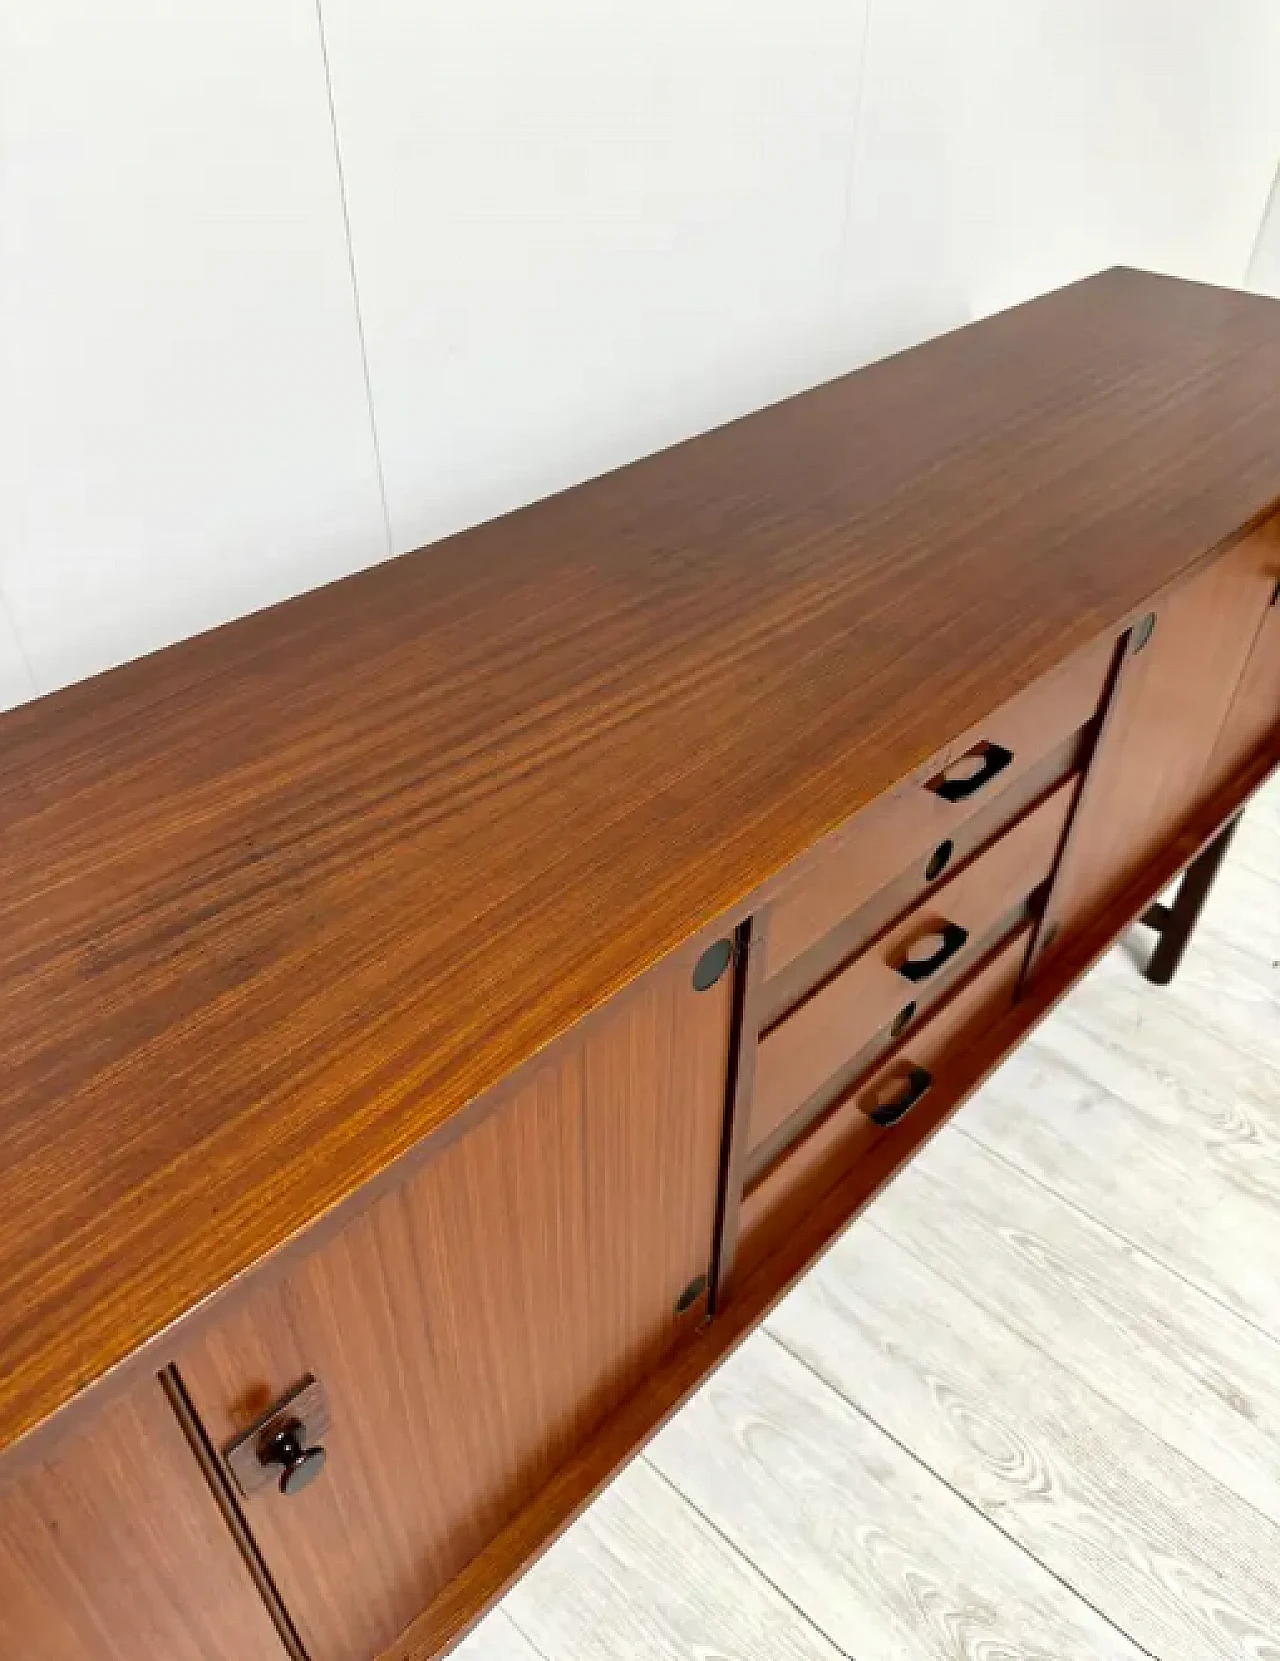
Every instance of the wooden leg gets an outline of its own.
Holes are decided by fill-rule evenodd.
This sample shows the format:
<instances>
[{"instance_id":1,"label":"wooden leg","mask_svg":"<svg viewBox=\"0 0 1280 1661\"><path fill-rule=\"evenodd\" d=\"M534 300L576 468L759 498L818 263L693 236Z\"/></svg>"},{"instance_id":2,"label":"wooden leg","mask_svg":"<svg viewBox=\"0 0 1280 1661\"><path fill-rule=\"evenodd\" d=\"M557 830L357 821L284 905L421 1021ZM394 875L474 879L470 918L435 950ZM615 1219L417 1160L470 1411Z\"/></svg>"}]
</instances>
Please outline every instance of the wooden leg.
<instances>
[{"instance_id":1,"label":"wooden leg","mask_svg":"<svg viewBox=\"0 0 1280 1661\"><path fill-rule=\"evenodd\" d=\"M1144 972L1147 979L1158 985L1167 985L1172 981L1189 944L1196 925L1240 822L1237 815L1197 857L1183 874L1176 897L1171 906L1158 902L1147 909L1141 920L1144 925L1156 931L1159 939Z\"/></svg>"}]
</instances>

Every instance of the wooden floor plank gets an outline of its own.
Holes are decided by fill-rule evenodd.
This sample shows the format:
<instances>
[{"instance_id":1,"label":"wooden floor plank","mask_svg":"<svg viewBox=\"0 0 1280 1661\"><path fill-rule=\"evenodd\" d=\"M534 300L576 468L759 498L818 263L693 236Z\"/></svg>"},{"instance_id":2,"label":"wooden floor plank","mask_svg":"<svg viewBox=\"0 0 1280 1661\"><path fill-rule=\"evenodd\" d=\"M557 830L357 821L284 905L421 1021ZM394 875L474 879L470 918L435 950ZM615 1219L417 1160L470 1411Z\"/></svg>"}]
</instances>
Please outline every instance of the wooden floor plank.
<instances>
[{"instance_id":1,"label":"wooden floor plank","mask_svg":"<svg viewBox=\"0 0 1280 1661\"><path fill-rule=\"evenodd\" d=\"M955 1126L942 1134L880 1200L871 1217L876 1228L906 1248L944 1280L1070 1370L1119 1408L1266 1516L1280 1525L1280 1345L988 1151ZM856 1246L848 1256L856 1271Z\"/></svg>"},{"instance_id":2,"label":"wooden floor plank","mask_svg":"<svg viewBox=\"0 0 1280 1661\"><path fill-rule=\"evenodd\" d=\"M516 1627L506 1609L500 1605L453 1651L454 1661L546 1661Z\"/></svg>"},{"instance_id":3,"label":"wooden floor plank","mask_svg":"<svg viewBox=\"0 0 1280 1661\"><path fill-rule=\"evenodd\" d=\"M1157 990L1166 1003L1151 1015L1161 1026L1184 1022L1206 1030L1257 1057L1276 1060L1280 1041L1280 967L1263 946L1220 932L1219 912L1206 906L1204 925L1199 929L1172 985ZM1126 975L1135 960L1145 963L1152 937L1146 930L1137 930L1128 942L1116 949L1081 987L1067 1007L1090 1008L1102 996L1102 990L1118 978L1117 967L1123 963ZM1156 992L1146 981L1141 986ZM1273 902L1280 904L1280 891Z\"/></svg>"},{"instance_id":4,"label":"wooden floor plank","mask_svg":"<svg viewBox=\"0 0 1280 1661\"><path fill-rule=\"evenodd\" d=\"M500 1605L539 1654L551 1661L689 1661L689 1657L731 1657L735 1661L841 1661L840 1653L736 1552L661 1477L641 1460L625 1471ZM491 1661L483 1651L473 1661Z\"/></svg>"},{"instance_id":5,"label":"wooden floor plank","mask_svg":"<svg viewBox=\"0 0 1280 1661\"><path fill-rule=\"evenodd\" d=\"M1140 1652L877 1428L763 1333L744 1346L652 1444L648 1456L721 1532L856 1661L1013 1661L1136 1661Z\"/></svg>"},{"instance_id":6,"label":"wooden floor plank","mask_svg":"<svg viewBox=\"0 0 1280 1661\"><path fill-rule=\"evenodd\" d=\"M1211 936L1216 936L1243 952L1261 960L1266 969L1272 969L1280 958L1280 889L1276 886L1280 862L1270 871L1262 870L1228 856L1200 920L1201 931Z\"/></svg>"},{"instance_id":7,"label":"wooden floor plank","mask_svg":"<svg viewBox=\"0 0 1280 1661\"><path fill-rule=\"evenodd\" d=\"M1083 990L1000 1069L957 1120L963 1130L1273 1336L1280 1335L1280 1069L1202 1026L1178 1018L1176 1006L1113 954Z\"/></svg>"},{"instance_id":8,"label":"wooden floor plank","mask_svg":"<svg viewBox=\"0 0 1280 1661\"><path fill-rule=\"evenodd\" d=\"M1280 1529L1219 1484L884 1234L869 1219L850 1233L771 1318L770 1331L1021 1546L1148 1652L1164 1661L1233 1661L1280 1654Z\"/></svg>"},{"instance_id":9,"label":"wooden floor plank","mask_svg":"<svg viewBox=\"0 0 1280 1661\"><path fill-rule=\"evenodd\" d=\"M1126 966L1107 963L1107 972L1060 1012L1032 1041L1056 1053L1064 1071L1086 1077L1129 1104L1162 1142L1173 1139L1184 1154L1188 1182L1221 1185L1273 1205L1280 1196L1280 1019L1273 1053L1259 1054L1224 1036L1221 1023L1212 1026L1185 1018L1183 1007L1130 974ZM1083 1178L1095 1183L1099 1176L1091 1147L1085 1142L1079 1150Z\"/></svg>"},{"instance_id":10,"label":"wooden floor plank","mask_svg":"<svg viewBox=\"0 0 1280 1661\"><path fill-rule=\"evenodd\" d=\"M1280 781L1273 781L1256 798L1244 815L1242 824L1231 849L1230 862L1233 867L1242 867L1272 879L1280 872Z\"/></svg>"},{"instance_id":11,"label":"wooden floor plank","mask_svg":"<svg viewBox=\"0 0 1280 1661\"><path fill-rule=\"evenodd\" d=\"M1273 780L1258 794L1243 815L1226 860L1217 877L1197 929L1197 938L1215 937L1274 968L1280 956L1280 779Z\"/></svg>"}]
</instances>

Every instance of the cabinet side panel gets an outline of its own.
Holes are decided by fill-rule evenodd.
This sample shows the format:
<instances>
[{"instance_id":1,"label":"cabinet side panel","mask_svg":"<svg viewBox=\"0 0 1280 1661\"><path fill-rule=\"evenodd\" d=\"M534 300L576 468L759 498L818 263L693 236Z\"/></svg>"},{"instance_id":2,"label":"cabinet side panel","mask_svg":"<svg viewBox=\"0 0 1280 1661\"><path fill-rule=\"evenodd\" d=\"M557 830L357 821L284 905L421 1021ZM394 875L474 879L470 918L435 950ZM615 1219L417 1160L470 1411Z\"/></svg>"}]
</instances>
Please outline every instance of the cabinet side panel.
<instances>
[{"instance_id":1,"label":"cabinet side panel","mask_svg":"<svg viewBox=\"0 0 1280 1661\"><path fill-rule=\"evenodd\" d=\"M1256 639L1215 747L1205 779L1206 792L1228 785L1233 775L1261 751L1280 743L1280 517L1270 521L1257 535L1259 562L1264 581L1271 584L1272 600Z\"/></svg>"},{"instance_id":2,"label":"cabinet side panel","mask_svg":"<svg viewBox=\"0 0 1280 1661\"><path fill-rule=\"evenodd\" d=\"M44 1460L26 1466L0 1489L0 1655L21 1661L285 1661L281 1642L156 1378L144 1377Z\"/></svg>"},{"instance_id":3,"label":"cabinet side panel","mask_svg":"<svg viewBox=\"0 0 1280 1661\"><path fill-rule=\"evenodd\" d=\"M214 1443L220 1447L307 1372L322 1381L332 1413L325 1472L307 1491L285 1498L269 1485L246 1502L246 1518L313 1661L362 1661L387 1645L538 1491L601 1422L649 1374L679 1335L697 1329L701 1300L680 1316L674 1308L686 1286L709 1271L723 1120L730 975L702 994L692 990L688 963L658 973L624 995L465 1136L316 1250L249 1295L178 1360L183 1379Z\"/></svg>"},{"instance_id":4,"label":"cabinet side panel","mask_svg":"<svg viewBox=\"0 0 1280 1661\"><path fill-rule=\"evenodd\" d=\"M1085 783L1039 940L1064 947L1106 907L1174 837L1208 793L1208 765L1269 602L1263 545L1252 537L1157 605L1154 630L1142 645L1143 626L1136 627Z\"/></svg>"}]
</instances>

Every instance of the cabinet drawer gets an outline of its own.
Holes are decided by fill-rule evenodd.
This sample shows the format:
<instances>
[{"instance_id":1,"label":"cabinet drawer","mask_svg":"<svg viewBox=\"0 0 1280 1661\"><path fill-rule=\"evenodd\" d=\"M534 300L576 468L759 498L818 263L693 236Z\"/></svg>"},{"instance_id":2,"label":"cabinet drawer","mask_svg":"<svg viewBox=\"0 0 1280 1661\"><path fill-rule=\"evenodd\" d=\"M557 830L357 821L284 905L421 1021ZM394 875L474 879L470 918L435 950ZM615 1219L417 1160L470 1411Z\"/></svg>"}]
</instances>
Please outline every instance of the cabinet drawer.
<instances>
[{"instance_id":1,"label":"cabinet drawer","mask_svg":"<svg viewBox=\"0 0 1280 1661\"><path fill-rule=\"evenodd\" d=\"M758 1050L748 1141L749 1152L760 1147L823 1086L883 1035L904 1031L976 960L1001 924L1008 921L1050 874L1077 788L1073 777L908 914L847 967L762 1037Z\"/></svg>"},{"instance_id":2,"label":"cabinet drawer","mask_svg":"<svg viewBox=\"0 0 1280 1661\"><path fill-rule=\"evenodd\" d=\"M1009 796L1011 819L1023 801L1012 788L1097 714L1117 643L1105 637L1018 696L916 772L911 781L869 805L815 855L794 886L782 894L771 909L764 972L766 984L919 859L950 840L997 797ZM919 892L928 885L922 867Z\"/></svg>"},{"instance_id":3,"label":"cabinet drawer","mask_svg":"<svg viewBox=\"0 0 1280 1661\"><path fill-rule=\"evenodd\" d=\"M958 873L978 853L993 842L1061 784L1084 773L1097 728L1092 721L1062 743L971 818L940 846L933 846L819 940L760 986L757 995L757 1030L764 1031L794 1010L836 971L866 949L887 928ZM768 929L767 912L762 927L762 940Z\"/></svg>"},{"instance_id":4,"label":"cabinet drawer","mask_svg":"<svg viewBox=\"0 0 1280 1661\"><path fill-rule=\"evenodd\" d=\"M958 1101L972 1083L965 1055L977 1038L1012 1005L1030 942L1031 928L1025 925L1000 947L906 1043L900 1046L860 1084L846 1094L748 1190L741 1203L735 1277L748 1275L783 1240L793 1221L852 1168L922 1101L927 1101L932 1114ZM907 1130L903 1154L910 1144ZM876 1123L873 1113L888 1122Z\"/></svg>"}]
</instances>

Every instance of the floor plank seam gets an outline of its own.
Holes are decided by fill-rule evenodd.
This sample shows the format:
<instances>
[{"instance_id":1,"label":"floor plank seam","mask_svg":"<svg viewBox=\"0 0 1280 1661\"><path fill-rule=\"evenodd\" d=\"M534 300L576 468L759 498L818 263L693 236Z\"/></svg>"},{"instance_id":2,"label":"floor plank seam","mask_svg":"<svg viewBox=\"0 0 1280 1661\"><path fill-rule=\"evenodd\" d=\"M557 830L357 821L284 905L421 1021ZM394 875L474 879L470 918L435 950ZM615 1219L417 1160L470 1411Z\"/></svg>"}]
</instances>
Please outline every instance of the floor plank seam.
<instances>
[{"instance_id":1,"label":"floor plank seam","mask_svg":"<svg viewBox=\"0 0 1280 1661\"><path fill-rule=\"evenodd\" d=\"M1245 1041L1238 1034L1198 1019L1195 1011L1168 988L1158 988L1148 985L1147 989L1153 998L1170 998L1176 1012L1176 1019L1246 1062L1264 1067L1271 1073L1279 1071L1275 1054ZM1081 993L1091 989L1087 978L1062 1006L1055 1017L1073 1031L1088 1037L1088 1023L1080 1021L1076 1012L1081 1000ZM1139 976L1151 953L1143 952L1140 959L1128 951L1127 943L1122 941L1118 949L1129 959L1130 964ZM1088 1079L1070 1059L1054 1052L1063 1067L1078 1077ZM1266 994L1268 1001L1276 1002L1275 994L1257 976L1245 977ZM1250 957L1231 945L1233 955L1247 964L1262 964L1263 958ZM1196 948L1193 943L1185 963L1192 964ZM1221 937L1217 937L1219 944L1232 945Z\"/></svg>"},{"instance_id":2,"label":"floor plank seam","mask_svg":"<svg viewBox=\"0 0 1280 1661\"><path fill-rule=\"evenodd\" d=\"M1192 942L1183 969L1208 956L1212 967L1211 954L1204 951L1202 940L1207 936L1215 949L1220 949L1233 967L1237 967L1243 978L1265 994L1274 1003L1277 997L1269 984L1271 977L1267 971L1276 967L1266 954L1250 954L1224 933L1219 933L1210 922L1199 925L1198 942ZM1176 1003L1177 1017L1203 1035L1214 1039L1240 1056L1275 1071L1276 1063L1274 1054L1200 1019L1191 1003L1178 999ZM1130 939L1127 935L1119 941L1116 948L1125 954L1136 974L1141 975L1152 953L1142 948L1134 952L1129 951ZM1063 1016L1072 1026L1072 1004L1069 999L1062 1007ZM1170 997L1170 987L1152 988L1153 995ZM1076 987L1073 997L1079 995L1080 987Z\"/></svg>"},{"instance_id":3,"label":"floor plank seam","mask_svg":"<svg viewBox=\"0 0 1280 1661\"><path fill-rule=\"evenodd\" d=\"M1181 1003L1175 1006L1176 1021L1226 1052L1236 1061L1274 1076L1280 1081L1280 1061L1272 1051L1254 1047L1237 1035L1195 1019ZM1079 1011L1088 1006L1074 999L1063 1004L1054 1017L1075 1037L1101 1041L1087 1014L1082 1017ZM1064 1070L1088 1082L1095 1082L1072 1061L1055 1050L1051 1053ZM1138 1039L1147 1037L1157 1023L1147 1019L1132 1035L1136 1049ZM1268 1001L1276 1005L1276 1020L1280 1023L1280 1000L1265 988ZM1168 989L1160 989L1155 996L1168 996ZM1131 959L1137 969L1141 966Z\"/></svg>"},{"instance_id":4,"label":"floor plank seam","mask_svg":"<svg viewBox=\"0 0 1280 1661\"><path fill-rule=\"evenodd\" d=\"M803 1367L820 1384L861 1417L941 1486L954 1496L983 1524L999 1535L1078 1603L1092 1611L1095 1616L1138 1652L1154 1661L1162 1661L1161 1657L1128 1632L1106 1612L1004 1529L975 1503L854 1399L838 1389L801 1354L797 1353L766 1325L762 1330L786 1355Z\"/></svg>"},{"instance_id":5,"label":"floor plank seam","mask_svg":"<svg viewBox=\"0 0 1280 1661\"><path fill-rule=\"evenodd\" d=\"M827 1630L731 1539L719 1526L715 1520L706 1513L643 1452L639 1458L672 1492L682 1503L690 1508L725 1547L757 1578L764 1584L810 1629L821 1638L839 1655L845 1657L845 1661L857 1661L852 1653L835 1640Z\"/></svg>"},{"instance_id":6,"label":"floor plank seam","mask_svg":"<svg viewBox=\"0 0 1280 1661\"><path fill-rule=\"evenodd\" d=\"M1248 963L1260 963L1265 971L1280 967L1267 946L1240 938L1230 919L1217 919L1212 911L1213 902L1211 898L1200 925L1200 932L1209 942L1229 948L1232 957L1241 957ZM1259 872L1249 872L1261 882L1268 882ZM1196 940L1192 940L1188 952L1194 952Z\"/></svg>"},{"instance_id":7,"label":"floor plank seam","mask_svg":"<svg viewBox=\"0 0 1280 1661\"><path fill-rule=\"evenodd\" d=\"M552 1657L538 1644L505 1603L491 1612L490 1620L494 1614L501 1613L536 1657L541 1661L555 1661Z\"/></svg>"},{"instance_id":8,"label":"floor plank seam","mask_svg":"<svg viewBox=\"0 0 1280 1661\"><path fill-rule=\"evenodd\" d=\"M1274 872L1263 868L1265 861L1265 854L1253 854L1246 848L1238 852L1233 846L1232 855L1232 862L1240 869L1247 871L1250 875L1265 881L1274 880Z\"/></svg>"},{"instance_id":9,"label":"floor plank seam","mask_svg":"<svg viewBox=\"0 0 1280 1661\"><path fill-rule=\"evenodd\" d=\"M1252 969L1259 968L1264 971L1263 978L1265 982L1268 972L1277 968L1277 962L1268 950L1239 940L1230 925L1215 921L1210 910L1206 912L1197 927L1197 933L1188 950L1188 961L1201 942L1208 940L1211 946L1225 948L1231 957L1241 960ZM1154 948L1143 953L1144 963L1149 960Z\"/></svg>"},{"instance_id":10,"label":"floor plank seam","mask_svg":"<svg viewBox=\"0 0 1280 1661\"><path fill-rule=\"evenodd\" d=\"M1263 1326L1216 1295L1213 1291L1181 1272L1177 1267L1130 1238L1114 1226L1054 1187L992 1143L957 1122L952 1127L953 1133L963 1134L977 1146L1099 1228L1104 1230L1114 1239L1176 1279L1186 1288L1217 1307L1221 1311L1280 1349L1280 1335Z\"/></svg>"},{"instance_id":11,"label":"floor plank seam","mask_svg":"<svg viewBox=\"0 0 1280 1661\"><path fill-rule=\"evenodd\" d=\"M1188 1453L1142 1421L1112 1396L1099 1391L1087 1373L1078 1369L1023 1328L1009 1322L1001 1310L976 1297L968 1287L874 1219L868 1218L860 1226L871 1228L897 1251L910 1258L929 1274L935 1276L975 1303L988 1317L1009 1332L1015 1341L1035 1351L1051 1366L1075 1379L1079 1387L1107 1405L1111 1411L1131 1425L1139 1436L1149 1436L1167 1450L1172 1460L1181 1462L1199 1472L1206 1481L1228 1494L1265 1528L1279 1526L1248 1497ZM871 1414L840 1391L836 1391L874 1423ZM794 1353L782 1338L771 1330L770 1335L790 1354ZM1216 1573L1213 1567L1199 1558L1200 1566L1208 1574Z\"/></svg>"}]
</instances>

